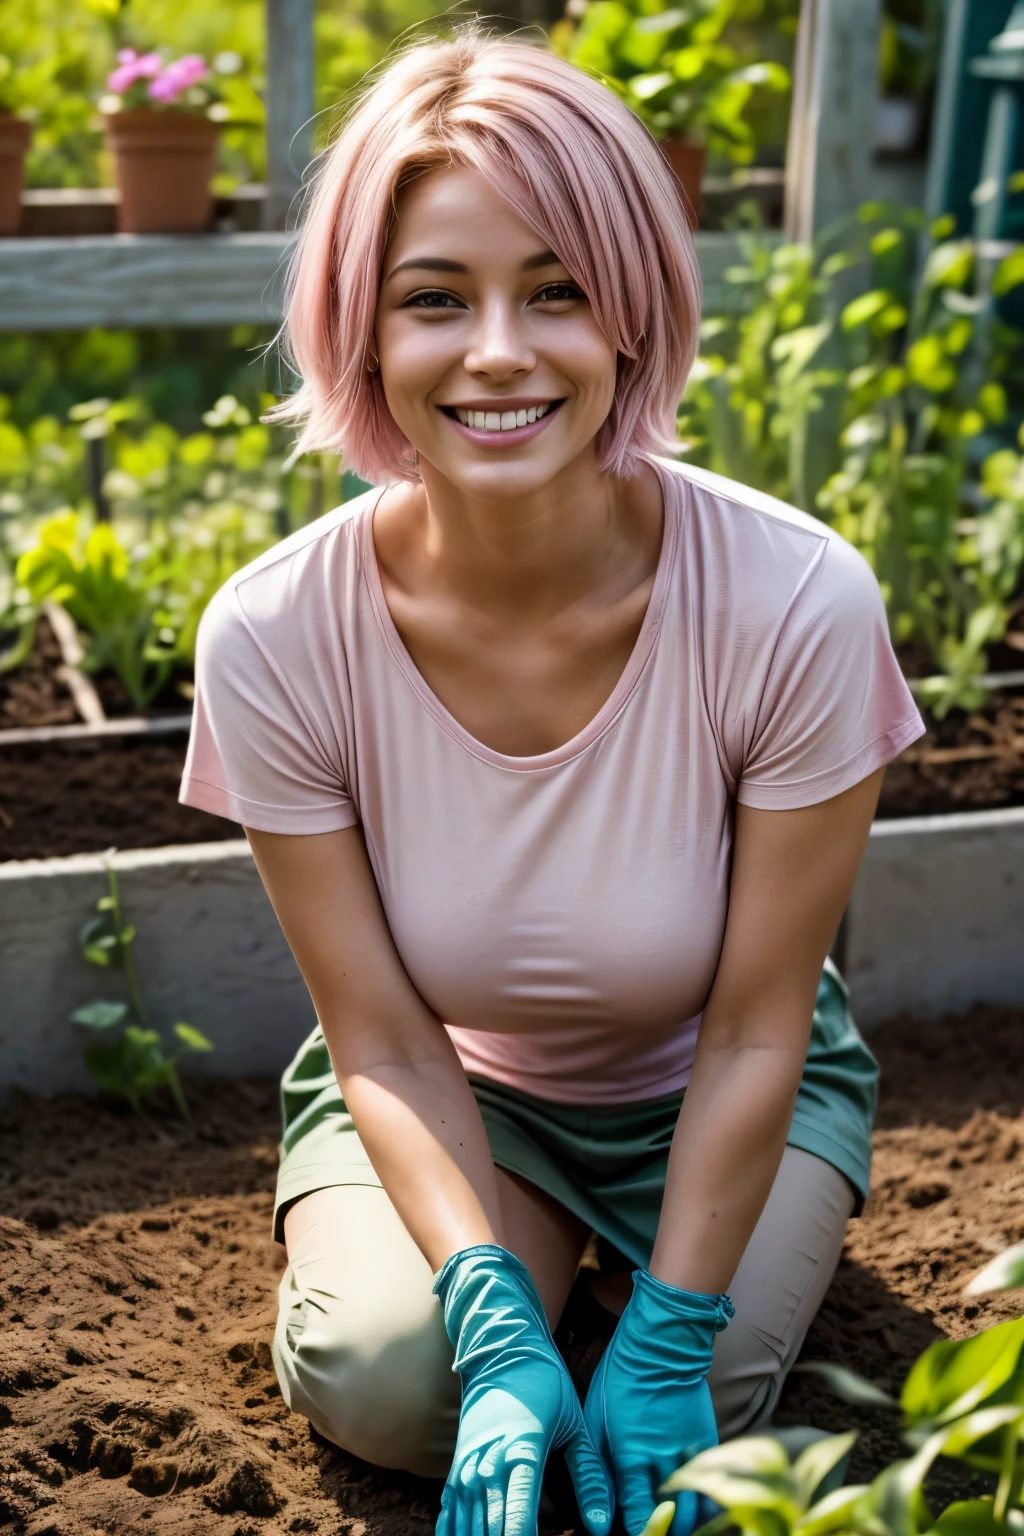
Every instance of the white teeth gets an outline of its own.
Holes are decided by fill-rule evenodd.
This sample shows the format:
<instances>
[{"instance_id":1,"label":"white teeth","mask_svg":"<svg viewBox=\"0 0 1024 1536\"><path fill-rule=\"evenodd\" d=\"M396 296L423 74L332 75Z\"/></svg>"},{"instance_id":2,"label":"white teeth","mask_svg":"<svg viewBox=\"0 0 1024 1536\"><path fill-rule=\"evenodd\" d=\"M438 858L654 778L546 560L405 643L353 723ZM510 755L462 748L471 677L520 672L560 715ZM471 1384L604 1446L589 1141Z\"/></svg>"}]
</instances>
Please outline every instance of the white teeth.
<instances>
[{"instance_id":1,"label":"white teeth","mask_svg":"<svg viewBox=\"0 0 1024 1536\"><path fill-rule=\"evenodd\" d=\"M472 410L460 407L454 407L455 413L460 423L478 430L496 431L506 431L531 424L545 415L550 408L550 403L539 406L501 412Z\"/></svg>"}]
</instances>

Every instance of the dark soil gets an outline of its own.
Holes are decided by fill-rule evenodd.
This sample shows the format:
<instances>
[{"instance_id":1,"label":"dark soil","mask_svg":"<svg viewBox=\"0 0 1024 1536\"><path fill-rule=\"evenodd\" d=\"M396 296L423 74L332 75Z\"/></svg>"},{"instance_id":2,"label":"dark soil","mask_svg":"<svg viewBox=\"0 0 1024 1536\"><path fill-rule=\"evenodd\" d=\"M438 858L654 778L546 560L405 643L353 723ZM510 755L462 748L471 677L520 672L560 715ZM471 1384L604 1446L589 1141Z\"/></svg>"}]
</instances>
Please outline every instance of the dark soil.
<instances>
[{"instance_id":1,"label":"dark soil","mask_svg":"<svg viewBox=\"0 0 1024 1536\"><path fill-rule=\"evenodd\" d=\"M374 1469L341 1452L283 1406L269 1353L283 1253L269 1235L278 1137L276 1082L219 1082L207 1079L188 1084L195 1117L190 1131L166 1118L162 1141L118 1106L69 1095L47 1099L18 1094L0 1118L0 1252L0 1519L17 1536L138 1536L200 1531L206 1536L276 1536L305 1531L348 1536L431 1536L440 1485ZM962 1020L926 1025L900 1019L873 1040L883 1068L883 1093L875 1144L874 1191L862 1217L851 1224L844 1258L803 1353L844 1363L896 1389L915 1355L935 1338L965 1336L1020 1311L1019 1293L964 1301L963 1282L995 1252L1024 1237L1024 1059L1021 1015L981 1008ZM835 1429L862 1425L850 1478L866 1477L900 1451L892 1425L835 1401L812 1376L791 1376L779 1419ZM558 1335L579 1384L584 1386L600 1352L601 1315L576 1294ZM557 1483L544 1531L563 1532L575 1518L559 1501ZM964 1488L949 1463L937 1502Z\"/></svg>"},{"instance_id":2,"label":"dark soil","mask_svg":"<svg viewBox=\"0 0 1024 1536\"><path fill-rule=\"evenodd\" d=\"M102 851L111 846L126 849L205 842L243 836L240 826L177 802L185 754L184 738L83 739L48 744L3 746L0 732L0 861Z\"/></svg>"},{"instance_id":3,"label":"dark soil","mask_svg":"<svg viewBox=\"0 0 1024 1536\"><path fill-rule=\"evenodd\" d=\"M74 702L53 673L61 658L54 637L42 619L33 656L17 672L0 676L0 861L100 851L112 846L126 849L218 840L242 835L238 826L176 803L186 745L184 737L130 738L3 745L3 729L18 726L75 723ZM955 711L942 722L928 718L928 734L887 768L878 814L880 819L1024 805L1024 691L992 695L983 709L969 716ZM98 674L93 680L111 720L135 713L121 684L110 674ZM170 686L157 702L155 712L185 712L188 702ZM1024 655L1003 646L1002 666L1024 661Z\"/></svg>"}]
</instances>

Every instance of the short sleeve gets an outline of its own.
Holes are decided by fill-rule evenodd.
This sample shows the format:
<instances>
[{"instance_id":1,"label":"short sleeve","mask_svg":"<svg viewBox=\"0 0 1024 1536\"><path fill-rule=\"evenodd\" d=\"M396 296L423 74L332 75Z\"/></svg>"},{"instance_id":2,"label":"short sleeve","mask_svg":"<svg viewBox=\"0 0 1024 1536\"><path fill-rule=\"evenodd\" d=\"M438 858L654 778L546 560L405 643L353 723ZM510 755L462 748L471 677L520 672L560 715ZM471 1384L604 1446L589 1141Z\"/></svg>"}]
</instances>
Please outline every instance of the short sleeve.
<instances>
[{"instance_id":1,"label":"short sleeve","mask_svg":"<svg viewBox=\"0 0 1024 1536\"><path fill-rule=\"evenodd\" d=\"M317 729L315 704L303 697L302 687L257 637L242 608L236 588L231 581L217 593L203 615L197 634L194 715L179 798L182 802L258 830L305 835L341 830L358 822L358 814L346 787L342 766Z\"/></svg>"},{"instance_id":2,"label":"short sleeve","mask_svg":"<svg viewBox=\"0 0 1024 1536\"><path fill-rule=\"evenodd\" d=\"M864 558L847 542L834 535L823 541L821 551L795 593L775 641L737 791L738 802L758 808L781 809L812 805L842 792L892 760L926 730L891 646L883 600L876 578Z\"/></svg>"}]
</instances>

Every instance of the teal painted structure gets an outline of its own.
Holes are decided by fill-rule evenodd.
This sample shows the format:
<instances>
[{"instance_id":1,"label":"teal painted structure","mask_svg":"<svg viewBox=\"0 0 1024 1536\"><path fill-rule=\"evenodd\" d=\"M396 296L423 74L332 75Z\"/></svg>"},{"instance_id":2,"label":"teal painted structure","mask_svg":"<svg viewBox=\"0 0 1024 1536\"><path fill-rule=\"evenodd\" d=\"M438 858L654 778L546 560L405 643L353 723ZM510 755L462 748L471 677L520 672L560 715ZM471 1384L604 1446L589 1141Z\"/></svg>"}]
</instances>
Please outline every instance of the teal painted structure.
<instances>
[{"instance_id":1,"label":"teal painted structure","mask_svg":"<svg viewBox=\"0 0 1024 1536\"><path fill-rule=\"evenodd\" d=\"M1024 196L1008 194L1007 178L1024 163L1024 0L950 0L936 100L925 207L931 218L947 213L954 215L958 229L984 239L1019 239L1024 237Z\"/></svg>"}]
</instances>

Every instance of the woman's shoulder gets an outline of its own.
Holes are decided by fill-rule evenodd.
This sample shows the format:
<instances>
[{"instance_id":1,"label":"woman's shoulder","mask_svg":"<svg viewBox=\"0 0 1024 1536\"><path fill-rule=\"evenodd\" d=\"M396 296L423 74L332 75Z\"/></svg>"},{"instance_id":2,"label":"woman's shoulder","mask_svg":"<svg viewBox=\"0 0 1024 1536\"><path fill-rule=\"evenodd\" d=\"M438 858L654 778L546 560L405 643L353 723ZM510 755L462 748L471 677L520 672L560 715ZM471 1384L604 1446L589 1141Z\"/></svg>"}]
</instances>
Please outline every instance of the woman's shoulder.
<instances>
[{"instance_id":1,"label":"woman's shoulder","mask_svg":"<svg viewBox=\"0 0 1024 1536\"><path fill-rule=\"evenodd\" d=\"M273 630L277 624L298 625L316 624L329 610L336 614L344 606L346 593L351 591L361 571L360 532L364 519L370 515L380 490L374 488L332 510L289 534L233 573L217 591L204 613L203 624L207 631L229 629L241 625L259 631Z\"/></svg>"},{"instance_id":2,"label":"woman's shoulder","mask_svg":"<svg viewBox=\"0 0 1024 1536\"><path fill-rule=\"evenodd\" d=\"M673 495L681 532L679 560L691 592L703 592L721 617L723 606L739 605L748 623L773 624L799 600L799 605L874 608L881 598L877 580L867 561L853 545L823 521L772 496L705 469L670 459L658 460L668 492Z\"/></svg>"}]
</instances>

